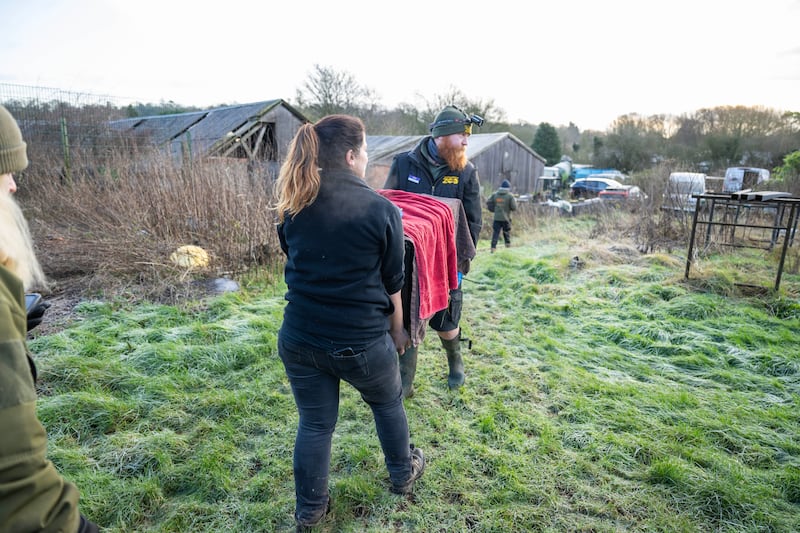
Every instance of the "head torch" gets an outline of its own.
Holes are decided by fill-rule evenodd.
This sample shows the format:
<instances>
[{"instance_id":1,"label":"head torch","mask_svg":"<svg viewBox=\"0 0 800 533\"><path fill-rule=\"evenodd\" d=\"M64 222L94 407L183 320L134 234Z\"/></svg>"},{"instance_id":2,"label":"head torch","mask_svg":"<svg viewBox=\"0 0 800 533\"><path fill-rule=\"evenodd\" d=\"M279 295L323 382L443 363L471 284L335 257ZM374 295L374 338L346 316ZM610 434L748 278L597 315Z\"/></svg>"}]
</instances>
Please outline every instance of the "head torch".
<instances>
[{"instance_id":1,"label":"head torch","mask_svg":"<svg viewBox=\"0 0 800 533\"><path fill-rule=\"evenodd\" d=\"M469 117L469 121L474 124L480 127L483 126L484 122L484 118L478 115L474 114Z\"/></svg>"},{"instance_id":2,"label":"head torch","mask_svg":"<svg viewBox=\"0 0 800 533\"><path fill-rule=\"evenodd\" d=\"M485 123L484 118L476 114L468 115L465 113L463 117L457 118L452 118L440 120L430 124L430 129L432 129L453 124L462 124L466 127L474 124L480 127Z\"/></svg>"}]
</instances>

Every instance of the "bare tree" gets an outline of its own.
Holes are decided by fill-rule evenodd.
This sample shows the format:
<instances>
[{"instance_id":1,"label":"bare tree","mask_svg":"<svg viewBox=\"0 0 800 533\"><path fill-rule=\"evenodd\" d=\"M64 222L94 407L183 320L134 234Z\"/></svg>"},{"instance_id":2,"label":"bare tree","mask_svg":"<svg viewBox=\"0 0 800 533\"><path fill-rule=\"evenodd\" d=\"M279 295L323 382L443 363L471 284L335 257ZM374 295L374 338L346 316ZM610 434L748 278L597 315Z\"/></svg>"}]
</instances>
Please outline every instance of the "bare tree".
<instances>
[{"instance_id":1,"label":"bare tree","mask_svg":"<svg viewBox=\"0 0 800 533\"><path fill-rule=\"evenodd\" d=\"M612 124L607 134L602 150L595 154L595 164L615 168L628 172L648 167L654 155L663 152L665 144L666 118L662 115L654 115L646 117L633 113L618 117Z\"/></svg>"},{"instance_id":2,"label":"bare tree","mask_svg":"<svg viewBox=\"0 0 800 533\"><path fill-rule=\"evenodd\" d=\"M312 120L316 120L327 115L339 113L352 114L359 114L365 111L374 111L377 106L377 98L373 90L359 84L351 73L344 71L337 71L332 68L315 64L314 69L305 82L302 88L297 91L297 106L304 109Z\"/></svg>"},{"instance_id":3,"label":"bare tree","mask_svg":"<svg viewBox=\"0 0 800 533\"><path fill-rule=\"evenodd\" d=\"M426 124L433 122L436 114L448 105L454 105L468 114L478 114L486 120L485 126L480 129L484 132L493 132L492 125L503 125L498 131L505 131L508 125L504 124L505 116L505 111L498 107L492 99L486 101L480 100L471 100L458 88L452 86L444 93L434 95L430 100L418 95L424 104L417 107L420 121Z\"/></svg>"},{"instance_id":4,"label":"bare tree","mask_svg":"<svg viewBox=\"0 0 800 533\"><path fill-rule=\"evenodd\" d=\"M761 107L729 106L698 110L694 116L704 136L704 144L708 151L710 160L720 167L744 163L759 166L774 166L776 154L770 153L767 140L785 131L785 121L777 111Z\"/></svg>"}]
</instances>

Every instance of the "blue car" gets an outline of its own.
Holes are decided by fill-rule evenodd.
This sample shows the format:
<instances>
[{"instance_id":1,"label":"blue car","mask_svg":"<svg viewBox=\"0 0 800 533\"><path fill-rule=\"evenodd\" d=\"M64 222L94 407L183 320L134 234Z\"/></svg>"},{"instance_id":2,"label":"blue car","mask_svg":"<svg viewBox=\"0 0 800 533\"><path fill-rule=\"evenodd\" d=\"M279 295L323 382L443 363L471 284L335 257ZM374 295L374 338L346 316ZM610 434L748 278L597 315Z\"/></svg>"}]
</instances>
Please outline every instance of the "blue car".
<instances>
[{"instance_id":1,"label":"blue car","mask_svg":"<svg viewBox=\"0 0 800 533\"><path fill-rule=\"evenodd\" d=\"M626 189L625 185L613 179L608 178L588 177L576 179L570 186L570 192L572 197L577 199L582 198L590 198L597 197L600 192L608 188L619 189Z\"/></svg>"}]
</instances>

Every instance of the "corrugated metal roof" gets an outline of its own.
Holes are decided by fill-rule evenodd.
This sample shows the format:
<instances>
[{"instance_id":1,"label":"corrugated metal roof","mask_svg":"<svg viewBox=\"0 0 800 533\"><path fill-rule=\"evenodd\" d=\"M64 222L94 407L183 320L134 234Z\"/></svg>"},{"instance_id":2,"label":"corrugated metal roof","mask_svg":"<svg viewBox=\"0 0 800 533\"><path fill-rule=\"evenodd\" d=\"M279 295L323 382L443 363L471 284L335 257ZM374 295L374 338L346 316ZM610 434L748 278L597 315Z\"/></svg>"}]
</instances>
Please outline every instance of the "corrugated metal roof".
<instances>
[{"instance_id":1,"label":"corrugated metal roof","mask_svg":"<svg viewBox=\"0 0 800 533\"><path fill-rule=\"evenodd\" d=\"M491 147L493 145L507 138L517 144L535 157L539 159L544 163L545 159L543 158L530 147L526 145L518 138L509 132L502 132L498 133L475 134L470 136L468 148L467 152L468 158L472 159Z\"/></svg>"},{"instance_id":2,"label":"corrugated metal roof","mask_svg":"<svg viewBox=\"0 0 800 533\"><path fill-rule=\"evenodd\" d=\"M166 115L131 118L111 122L110 127L116 131L149 136L155 145L178 144L187 137L191 138L193 150L199 153L207 153L219 142L224 143L228 138L241 135L257 124L260 117L278 105L283 105L303 121L307 120L301 113L280 99L252 103L227 106L203 111Z\"/></svg>"},{"instance_id":3,"label":"corrugated metal roof","mask_svg":"<svg viewBox=\"0 0 800 533\"><path fill-rule=\"evenodd\" d=\"M385 159L389 159L394 155L412 149L425 135L415 136L367 136L368 160L377 162ZM467 158L472 159L499 142L507 138L518 144L542 162L546 161L533 150L512 134L508 132L495 133L476 134L470 135L467 150Z\"/></svg>"},{"instance_id":4,"label":"corrugated metal roof","mask_svg":"<svg viewBox=\"0 0 800 533\"><path fill-rule=\"evenodd\" d=\"M202 153L208 153L214 144L232 137L240 136L258 122L259 117L280 103L281 100L268 101L209 110L203 119L190 127L186 134L191 137L193 149L198 150Z\"/></svg>"},{"instance_id":5,"label":"corrugated metal roof","mask_svg":"<svg viewBox=\"0 0 800 533\"><path fill-rule=\"evenodd\" d=\"M467 152L468 158L473 158L489 148L494 144L502 140L510 134L506 133L487 133L485 134L475 134L470 136Z\"/></svg>"},{"instance_id":6,"label":"corrugated metal roof","mask_svg":"<svg viewBox=\"0 0 800 533\"><path fill-rule=\"evenodd\" d=\"M370 161L379 161L383 159L390 158L395 154L410 150L424 137L423 135L411 136L387 136L367 136L367 147L368 157Z\"/></svg>"},{"instance_id":7,"label":"corrugated metal roof","mask_svg":"<svg viewBox=\"0 0 800 533\"><path fill-rule=\"evenodd\" d=\"M141 117L119 120L110 122L110 126L113 130L121 133L145 136L151 139L154 144L159 145L165 144L172 140L175 136L180 135L205 116L206 111L157 116Z\"/></svg>"}]
</instances>

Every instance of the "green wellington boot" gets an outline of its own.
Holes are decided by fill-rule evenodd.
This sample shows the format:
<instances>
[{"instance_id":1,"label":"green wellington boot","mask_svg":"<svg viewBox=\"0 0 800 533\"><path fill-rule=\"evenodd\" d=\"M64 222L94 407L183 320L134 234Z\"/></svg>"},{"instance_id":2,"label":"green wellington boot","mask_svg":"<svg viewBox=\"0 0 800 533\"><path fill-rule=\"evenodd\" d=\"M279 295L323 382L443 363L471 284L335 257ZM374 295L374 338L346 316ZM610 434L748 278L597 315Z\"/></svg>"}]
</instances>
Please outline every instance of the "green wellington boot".
<instances>
[{"instance_id":1,"label":"green wellington boot","mask_svg":"<svg viewBox=\"0 0 800 533\"><path fill-rule=\"evenodd\" d=\"M402 394L403 398L411 398L414 394L413 383L416 371L418 354L418 347L414 346L405 350L403 355L399 356L399 363L402 387Z\"/></svg>"},{"instance_id":2,"label":"green wellington boot","mask_svg":"<svg viewBox=\"0 0 800 533\"><path fill-rule=\"evenodd\" d=\"M465 380L464 366L461 354L460 335L453 339L447 340L439 338L446 351L449 368L448 385L450 389L455 389L460 387L464 384Z\"/></svg>"}]
</instances>

